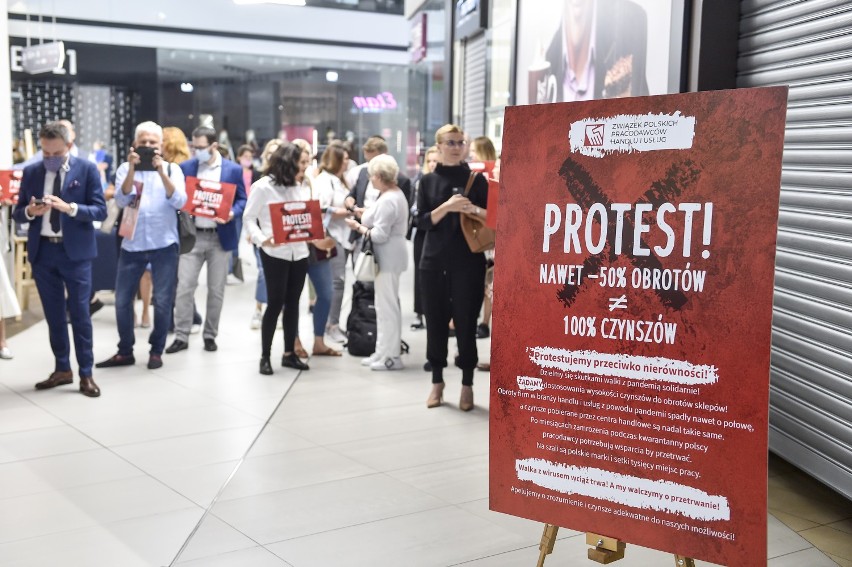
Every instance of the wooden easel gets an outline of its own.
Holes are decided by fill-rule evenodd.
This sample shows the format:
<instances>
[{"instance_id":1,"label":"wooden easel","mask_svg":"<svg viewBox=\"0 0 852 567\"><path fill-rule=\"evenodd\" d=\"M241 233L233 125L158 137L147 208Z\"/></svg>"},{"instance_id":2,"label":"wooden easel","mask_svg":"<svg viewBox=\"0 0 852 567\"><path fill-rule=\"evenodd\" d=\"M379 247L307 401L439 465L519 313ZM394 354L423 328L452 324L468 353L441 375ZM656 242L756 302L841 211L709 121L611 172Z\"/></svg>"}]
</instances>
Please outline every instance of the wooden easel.
<instances>
[{"instance_id":1,"label":"wooden easel","mask_svg":"<svg viewBox=\"0 0 852 567\"><path fill-rule=\"evenodd\" d=\"M588 550L588 559L603 564L608 564L624 558L626 547L626 543L614 538L586 532L586 544L594 547ZM559 527L551 524L545 524L544 529L539 547L540 553L537 567L544 567L545 557L553 552ZM675 567L695 567L694 559L675 554Z\"/></svg>"}]
</instances>

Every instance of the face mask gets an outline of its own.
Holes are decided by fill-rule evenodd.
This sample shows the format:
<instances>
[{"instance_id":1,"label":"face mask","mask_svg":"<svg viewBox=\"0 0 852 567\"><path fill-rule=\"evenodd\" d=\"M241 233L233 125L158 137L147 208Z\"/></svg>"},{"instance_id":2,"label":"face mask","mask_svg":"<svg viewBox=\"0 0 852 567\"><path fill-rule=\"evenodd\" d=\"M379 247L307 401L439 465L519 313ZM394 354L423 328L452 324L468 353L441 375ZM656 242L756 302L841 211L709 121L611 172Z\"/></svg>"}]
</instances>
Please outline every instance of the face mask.
<instances>
[{"instance_id":1,"label":"face mask","mask_svg":"<svg viewBox=\"0 0 852 567\"><path fill-rule=\"evenodd\" d=\"M251 167L252 165L252 159L250 158L244 158L239 160L242 167L247 169Z\"/></svg>"},{"instance_id":2,"label":"face mask","mask_svg":"<svg viewBox=\"0 0 852 567\"><path fill-rule=\"evenodd\" d=\"M212 155L208 148L201 150L195 150L195 155L199 162L204 163L209 161Z\"/></svg>"},{"instance_id":3,"label":"face mask","mask_svg":"<svg viewBox=\"0 0 852 567\"><path fill-rule=\"evenodd\" d=\"M52 156L50 157L44 157L43 162L46 170L54 173L59 171L63 164L65 160L65 156Z\"/></svg>"}]
</instances>

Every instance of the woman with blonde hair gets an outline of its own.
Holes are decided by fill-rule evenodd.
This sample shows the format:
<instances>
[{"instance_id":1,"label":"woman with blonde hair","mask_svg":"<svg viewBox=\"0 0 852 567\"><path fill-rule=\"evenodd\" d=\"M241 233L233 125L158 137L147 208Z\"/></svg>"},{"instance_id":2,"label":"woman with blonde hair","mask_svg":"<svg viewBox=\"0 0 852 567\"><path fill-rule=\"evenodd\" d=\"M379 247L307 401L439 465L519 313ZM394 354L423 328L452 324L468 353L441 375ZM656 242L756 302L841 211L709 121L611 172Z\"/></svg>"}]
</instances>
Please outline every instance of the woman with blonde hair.
<instances>
[{"instance_id":1,"label":"woman with blonde hair","mask_svg":"<svg viewBox=\"0 0 852 567\"><path fill-rule=\"evenodd\" d=\"M433 146L425 151L420 175L416 181L410 219L412 229L414 229L413 244L414 272L414 310L416 318L411 326L412 330L424 329L422 291L420 283L420 272L419 265L425 239L426 231L417 228L417 218L418 214L417 203L417 198L420 188L420 182L425 175L434 172L438 162L440 154L438 146Z\"/></svg>"},{"instance_id":2,"label":"woman with blonde hair","mask_svg":"<svg viewBox=\"0 0 852 567\"><path fill-rule=\"evenodd\" d=\"M349 192L344 176L348 163L348 156L341 144L330 144L322 154L319 173L313 182L314 192L326 214L331 217L326 230L336 243L336 255L329 260L332 273L332 297L326 330L329 337L336 342L344 342L346 338L339 326L345 283L346 260L353 246L349 239L350 231L345 221L350 212L344 204Z\"/></svg>"},{"instance_id":3,"label":"woman with blonde hair","mask_svg":"<svg viewBox=\"0 0 852 567\"><path fill-rule=\"evenodd\" d=\"M427 359L431 366L432 376L432 390L427 401L427 407L436 407L442 404L444 385L443 370L447 365L449 322L453 319L459 354L454 363L462 370L462 388L459 406L464 412L473 409L473 376L477 365L476 322L483 296L485 268L484 254L471 252L462 232L460 220L461 213L485 219L488 190L487 181L480 175L473 175L469 167L463 160L466 142L463 131L457 125L447 124L436 131L436 144L439 149L440 159L433 173L425 175L421 181L418 197L418 229L424 230L426 234L420 266L424 305L427 325Z\"/></svg>"},{"instance_id":4,"label":"woman with blonde hair","mask_svg":"<svg viewBox=\"0 0 852 567\"><path fill-rule=\"evenodd\" d=\"M179 164L191 158L187 137L181 129L176 127L163 127L163 150L162 154L164 159L171 163Z\"/></svg>"}]
</instances>

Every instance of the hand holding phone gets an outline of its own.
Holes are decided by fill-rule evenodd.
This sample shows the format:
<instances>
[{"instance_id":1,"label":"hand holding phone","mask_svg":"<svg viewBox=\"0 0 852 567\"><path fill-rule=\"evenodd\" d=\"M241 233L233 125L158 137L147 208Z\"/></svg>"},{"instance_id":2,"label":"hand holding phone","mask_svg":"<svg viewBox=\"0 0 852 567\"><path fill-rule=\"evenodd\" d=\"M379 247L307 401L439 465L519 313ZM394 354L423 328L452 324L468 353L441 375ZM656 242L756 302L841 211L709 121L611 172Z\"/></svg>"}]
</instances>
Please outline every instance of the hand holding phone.
<instances>
[{"instance_id":1,"label":"hand holding phone","mask_svg":"<svg viewBox=\"0 0 852 567\"><path fill-rule=\"evenodd\" d=\"M155 148L144 146L134 148L135 153L140 157L140 161L135 168L136 171L156 171L156 168L153 163L154 157L156 154Z\"/></svg>"}]
</instances>

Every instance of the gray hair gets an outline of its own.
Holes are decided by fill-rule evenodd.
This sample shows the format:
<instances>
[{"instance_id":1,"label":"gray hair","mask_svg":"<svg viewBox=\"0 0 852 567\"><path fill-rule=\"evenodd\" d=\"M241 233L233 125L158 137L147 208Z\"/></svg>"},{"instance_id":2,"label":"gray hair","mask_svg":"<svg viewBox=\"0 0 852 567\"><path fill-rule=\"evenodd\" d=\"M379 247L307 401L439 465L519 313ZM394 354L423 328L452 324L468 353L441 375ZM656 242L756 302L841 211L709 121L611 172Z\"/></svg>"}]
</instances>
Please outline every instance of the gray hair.
<instances>
[{"instance_id":1,"label":"gray hair","mask_svg":"<svg viewBox=\"0 0 852 567\"><path fill-rule=\"evenodd\" d=\"M157 136L162 140L163 138L163 130L161 126L156 123L152 121L147 121L141 123L136 127L134 137L135 135L135 139L139 139L140 134L147 133L153 134Z\"/></svg>"},{"instance_id":2,"label":"gray hair","mask_svg":"<svg viewBox=\"0 0 852 567\"><path fill-rule=\"evenodd\" d=\"M370 176L375 175L384 182L392 185L396 184L399 168L395 159L391 156L387 154L381 154L370 160L368 167L368 172Z\"/></svg>"}]
</instances>

